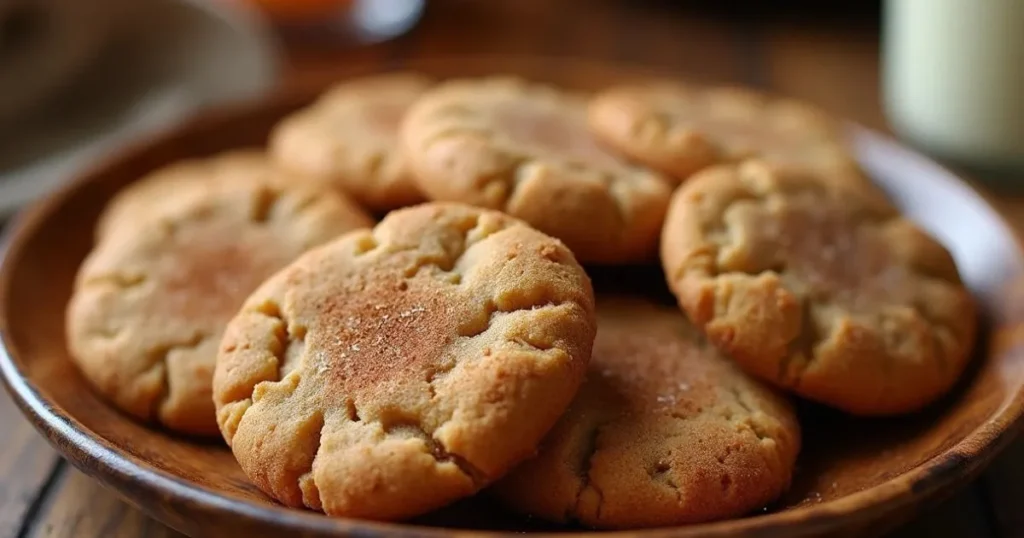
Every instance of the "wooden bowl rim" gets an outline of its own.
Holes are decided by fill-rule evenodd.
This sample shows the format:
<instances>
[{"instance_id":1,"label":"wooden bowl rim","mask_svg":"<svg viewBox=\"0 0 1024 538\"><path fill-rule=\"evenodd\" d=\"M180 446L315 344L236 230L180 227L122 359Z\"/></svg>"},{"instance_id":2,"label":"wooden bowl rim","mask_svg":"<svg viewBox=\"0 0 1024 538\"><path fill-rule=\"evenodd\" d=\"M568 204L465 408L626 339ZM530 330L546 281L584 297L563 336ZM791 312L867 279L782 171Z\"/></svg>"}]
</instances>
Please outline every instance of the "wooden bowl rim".
<instances>
[{"instance_id":1,"label":"wooden bowl rim","mask_svg":"<svg viewBox=\"0 0 1024 538\"><path fill-rule=\"evenodd\" d=\"M469 538L507 538L523 532L477 530L327 517L319 513L225 497L151 465L91 432L49 399L26 377L8 327L9 299L13 268L22 257L22 251L42 226L74 193L126 157L150 147L243 118L262 108L307 99L313 95L307 86L228 106L129 144L80 173L74 178L15 217L0 238L0 377L19 408L53 447L82 471L99 480L111 483L127 501L144 508L146 503L133 500L128 493L211 514L230 513L273 528L329 534L411 534L428 537L449 537L454 533ZM853 519L875 519L933 497L976 476L987 463L1014 438L1017 426L1024 421L1024 384L1011 399L956 444L914 468L877 485L840 498L781 511L701 524L622 531L599 531L611 537L640 536L647 538L730 535L736 533L768 533L786 531L786 536L802 536L837 530ZM944 167L881 133L850 123L853 137L887 146L932 169L931 180L956 186L987 208L1017 245L1016 255L1023 256L1021 237L977 191ZM616 69L616 64L564 58L540 58L551 66L563 61L604 70ZM531 532L536 536L582 538L598 531ZM658 70L623 67L624 72L658 74ZM484 66L490 57L473 57L472 61ZM361 71L384 71L378 67ZM436 58L426 64L444 62Z\"/></svg>"}]
</instances>

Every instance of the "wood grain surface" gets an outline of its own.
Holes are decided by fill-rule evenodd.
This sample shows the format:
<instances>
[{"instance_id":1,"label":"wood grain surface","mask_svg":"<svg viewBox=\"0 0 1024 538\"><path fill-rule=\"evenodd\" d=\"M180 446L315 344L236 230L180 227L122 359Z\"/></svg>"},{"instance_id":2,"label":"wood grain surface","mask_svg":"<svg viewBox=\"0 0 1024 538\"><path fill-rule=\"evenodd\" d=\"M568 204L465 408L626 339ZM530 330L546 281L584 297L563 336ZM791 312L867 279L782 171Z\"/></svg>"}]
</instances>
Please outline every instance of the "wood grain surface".
<instances>
[{"instance_id":1,"label":"wood grain surface","mask_svg":"<svg viewBox=\"0 0 1024 538\"><path fill-rule=\"evenodd\" d=\"M38 506L51 488L54 476L64 464L53 450L21 415L5 391L0 393L0 431L4 431L3 440L0 444L0 538L15 538L23 535L23 526L27 526L35 517Z\"/></svg>"},{"instance_id":2,"label":"wood grain surface","mask_svg":"<svg viewBox=\"0 0 1024 538\"><path fill-rule=\"evenodd\" d=\"M697 80L734 82L768 88L817 103L835 113L880 130L887 130L879 96L879 27L877 2L845 2L825 7L809 2L779 2L770 11L760 4L731 3L733 12L711 2L630 1L505 1L443 0L430 2L423 20L410 34L391 42L350 50L297 40L287 43L286 84L306 85L330 79L340 64L394 67L415 58L476 54L543 54L619 61L665 69ZM0 538L37 536L96 537L181 536L153 521L62 461L21 416L5 393L0 393ZM1018 441L978 480L952 498L894 533L893 537L920 536L1024 537L1024 512L1019 508L1024 495L1024 441ZM1018 229L1024 233L1024 196L986 194Z\"/></svg>"}]
</instances>

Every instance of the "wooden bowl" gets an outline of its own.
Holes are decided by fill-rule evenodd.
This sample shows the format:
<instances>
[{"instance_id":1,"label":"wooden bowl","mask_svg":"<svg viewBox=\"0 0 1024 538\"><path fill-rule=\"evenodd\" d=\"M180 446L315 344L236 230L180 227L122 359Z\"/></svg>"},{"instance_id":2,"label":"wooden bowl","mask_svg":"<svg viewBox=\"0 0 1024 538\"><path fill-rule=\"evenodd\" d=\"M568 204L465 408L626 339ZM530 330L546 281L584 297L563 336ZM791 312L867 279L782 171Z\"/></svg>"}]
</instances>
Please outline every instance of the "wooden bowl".
<instances>
[{"instance_id":1,"label":"wooden bowl","mask_svg":"<svg viewBox=\"0 0 1024 538\"><path fill-rule=\"evenodd\" d=\"M311 101L316 89L287 92L271 99L206 116L154 139L143 142L85 174L28 211L11 228L7 253L0 270L0 334L4 350L0 367L14 399L49 441L79 469L107 484L130 502L168 525L193 536L221 534L263 536L291 533L306 536L362 535L450 536L458 532L484 537L510 531L567 531L503 512L482 495L407 524L385 524L327 517L278 505L251 486L226 448L217 442L195 442L135 423L100 400L75 370L65 351L63 316L76 269L91 246L93 227L103 206L116 191L148 171L175 160L263 142L270 127L285 114ZM940 238L954 253L967 283L983 306L985 327L969 372L952 394L923 412L903 418L859 420L809 404L800 408L806 442L791 491L775 505L744 518L702 525L621 533L652 538L667 536L806 536L828 534L861 535L886 529L911 517L927 501L932 501L973 477L1009 440L1024 406L1024 289L1018 282L1024 271L1024 256L1011 230L975 192L937 165L871 132L851 126L851 136L863 166L906 212ZM411 67L437 75L516 73L573 87L596 87L640 75L607 65L520 58L500 58L425 63Z\"/></svg>"}]
</instances>

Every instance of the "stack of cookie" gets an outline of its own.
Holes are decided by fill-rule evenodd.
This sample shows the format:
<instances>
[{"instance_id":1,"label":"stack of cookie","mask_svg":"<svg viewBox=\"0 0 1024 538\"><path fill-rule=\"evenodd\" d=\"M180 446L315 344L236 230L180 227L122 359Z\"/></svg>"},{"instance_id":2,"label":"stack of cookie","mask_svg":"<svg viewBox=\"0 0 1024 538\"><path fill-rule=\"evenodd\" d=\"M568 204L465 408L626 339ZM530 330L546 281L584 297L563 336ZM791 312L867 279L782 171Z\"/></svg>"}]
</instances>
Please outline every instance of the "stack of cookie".
<instances>
[{"instance_id":1,"label":"stack of cookie","mask_svg":"<svg viewBox=\"0 0 1024 538\"><path fill-rule=\"evenodd\" d=\"M275 128L267 152L245 151L172 165L134 184L109 203L96 232L96 246L80 270L67 318L69 348L80 370L102 395L126 413L185 435L221 434L252 483L281 503L337 516L389 520L411 518L480 492L523 514L599 528L668 526L740 516L773 502L791 481L801 442L797 416L779 389L858 415L887 415L917 411L949 390L964 370L975 335L974 306L947 251L898 213L851 159L835 121L812 107L736 89L703 89L663 83L611 88L590 97L507 77L434 82L418 75L391 75L341 84ZM650 297L593 287L584 266L657 263L682 308L662 306ZM389 212L375 227L369 215Z\"/></svg>"}]
</instances>

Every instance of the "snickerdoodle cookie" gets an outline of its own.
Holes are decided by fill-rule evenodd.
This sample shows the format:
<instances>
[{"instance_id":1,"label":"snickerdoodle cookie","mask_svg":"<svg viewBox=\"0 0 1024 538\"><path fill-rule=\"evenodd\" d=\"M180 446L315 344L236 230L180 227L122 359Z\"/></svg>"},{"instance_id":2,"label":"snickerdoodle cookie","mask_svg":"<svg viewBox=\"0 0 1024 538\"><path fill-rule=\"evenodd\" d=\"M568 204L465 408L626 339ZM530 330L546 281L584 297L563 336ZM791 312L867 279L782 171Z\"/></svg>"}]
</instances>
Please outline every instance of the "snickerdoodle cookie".
<instances>
[{"instance_id":1,"label":"snickerdoodle cookie","mask_svg":"<svg viewBox=\"0 0 1024 538\"><path fill-rule=\"evenodd\" d=\"M402 127L403 144L420 188L431 199L463 202L507 212L564 241L582 262L617 263L639 261L655 257L658 235L671 190L665 180L658 174L632 166L596 144L586 126L586 98L554 88L510 78L452 80L427 92L408 113Z\"/></svg>"},{"instance_id":2,"label":"snickerdoodle cookie","mask_svg":"<svg viewBox=\"0 0 1024 538\"><path fill-rule=\"evenodd\" d=\"M539 455L516 468L494 488L499 498L516 510L557 522L574 521L597 528L631 528L687 524L738 516L767 505L788 487L800 444L800 431L794 411L782 397L747 375L704 340L679 311L640 300L599 296L598 318L599 328L586 380L568 410L541 444Z\"/></svg>"},{"instance_id":3,"label":"snickerdoodle cookie","mask_svg":"<svg viewBox=\"0 0 1024 538\"><path fill-rule=\"evenodd\" d=\"M923 407L951 387L967 364L976 329L975 307L947 250L901 215L867 182L834 182L806 172L797 172L751 160L739 165L722 165L702 172L681 187L674 196L664 228L661 251L668 282L690 319L748 371L804 396L856 414L877 415L907 412Z\"/></svg>"},{"instance_id":4,"label":"snickerdoodle cookie","mask_svg":"<svg viewBox=\"0 0 1024 538\"><path fill-rule=\"evenodd\" d=\"M728 87L692 87L669 82L612 87L594 97L589 106L589 124L598 138L636 161L646 164L681 181L699 170L712 164L756 157L783 164L804 166L834 174L859 175L856 164L846 146L839 124L824 112L808 104L788 99L774 98L750 90Z\"/></svg>"},{"instance_id":5,"label":"snickerdoodle cookie","mask_svg":"<svg viewBox=\"0 0 1024 538\"><path fill-rule=\"evenodd\" d=\"M212 378L217 347L224 327L248 295L265 279L309 248L355 228L372 226L372 222L351 203L329 188L260 175L214 174L207 177L158 174L132 188L110 208L120 213L103 221L109 226L81 267L67 311L67 335L70 351L81 371L103 396L125 411L141 419L158 421L170 429L191 434L214 434L217 430L212 395ZM204 169L199 163L191 163L193 172Z\"/></svg>"},{"instance_id":6,"label":"snickerdoodle cookie","mask_svg":"<svg viewBox=\"0 0 1024 538\"><path fill-rule=\"evenodd\" d=\"M330 515L389 520L419 515L477 491L529 456L572 399L585 374L595 331L593 292L588 278L565 245L502 213L455 204L431 203L390 213L375 229L350 233L303 256L256 290L228 327L217 361L213 390L221 431L245 473L260 489L286 505L321 510Z\"/></svg>"},{"instance_id":7,"label":"snickerdoodle cookie","mask_svg":"<svg viewBox=\"0 0 1024 538\"><path fill-rule=\"evenodd\" d=\"M158 168L120 190L105 207L96 228L96 239L100 240L114 231L126 231L131 234L141 222L154 220L166 213L173 213L193 204L202 204L212 189L232 188L237 183L260 184L267 181L299 181L304 179L275 165L263 151L252 148L231 150L210 157L188 158ZM353 208L352 214L362 214L354 203L343 197L341 202Z\"/></svg>"},{"instance_id":8,"label":"snickerdoodle cookie","mask_svg":"<svg viewBox=\"0 0 1024 538\"><path fill-rule=\"evenodd\" d=\"M285 167L302 173L342 189L363 205L374 210L384 211L422 201L423 197L413 181L398 143L400 124L407 109L432 84L428 78L413 74L392 74L365 78L341 83L329 90L311 106L284 119L272 133L269 146L272 156Z\"/></svg>"}]
</instances>

